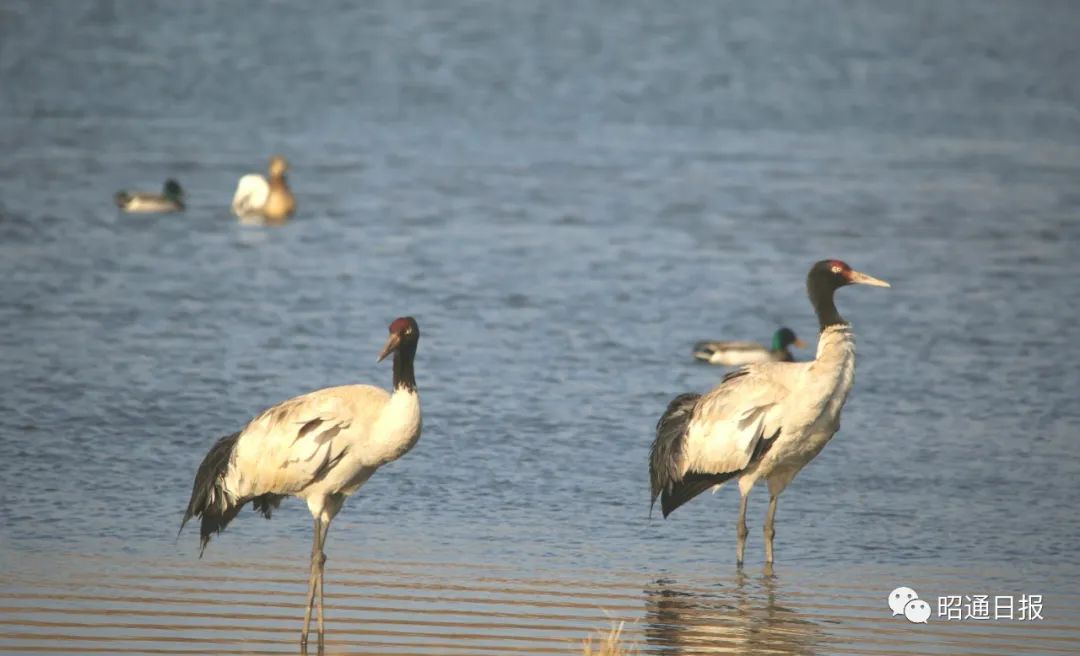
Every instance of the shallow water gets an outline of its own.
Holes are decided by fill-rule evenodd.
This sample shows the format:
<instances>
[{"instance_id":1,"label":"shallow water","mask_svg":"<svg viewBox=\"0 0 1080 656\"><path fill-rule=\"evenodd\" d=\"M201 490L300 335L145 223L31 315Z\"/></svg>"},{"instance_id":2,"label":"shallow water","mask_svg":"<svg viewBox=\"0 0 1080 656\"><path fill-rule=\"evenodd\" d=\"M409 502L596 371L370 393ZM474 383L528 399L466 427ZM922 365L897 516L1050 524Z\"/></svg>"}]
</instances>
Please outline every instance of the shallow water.
<instances>
[{"instance_id":1,"label":"shallow water","mask_svg":"<svg viewBox=\"0 0 1080 656\"><path fill-rule=\"evenodd\" d=\"M559 569L530 575L515 567L439 562L364 560L360 564L338 565L327 585L328 654L436 654L503 653L566 654L580 651L582 637L622 622L624 642L650 654L692 653L1057 654L1075 653L1080 596L1063 586L1044 588L1043 621L935 621L919 626L889 615L882 591L900 580L923 592L962 593L971 585L971 572L950 572L930 567L898 567L885 579L877 567L817 566L768 575L760 571L703 576L700 572L654 578L641 571ZM212 560L197 566L173 560L70 555L62 565L20 555L17 574L0 586L0 619L6 651L68 653L295 653L306 580L302 564L272 555L254 560ZM985 591L1017 592L1029 585L1027 576L984 574Z\"/></svg>"},{"instance_id":2,"label":"shallow water","mask_svg":"<svg viewBox=\"0 0 1080 656\"><path fill-rule=\"evenodd\" d=\"M389 383L389 366L373 364L391 318L413 313L424 332L416 367L425 409L425 434L413 453L377 474L334 521L328 548L328 630L338 653L573 651L581 638L617 617L645 650L807 653L1049 653L1073 650L1078 638L1078 369L1074 336L1080 267L1080 117L1075 69L1080 12L1070 3L915 3L908 11L870 4L819 5L687 3L667 12L648 4L365 4L361 7L127 2L72 5L34 1L0 6L0 300L0 587L0 649L15 653L292 651L299 625L311 521L301 503L287 503L270 523L246 513L197 560L194 534L173 541L195 468L211 442L271 403L314 388L348 382ZM859 370L840 433L780 500L775 579L760 575L765 492L752 496L747 578L733 570L735 491L696 500L665 521L648 517L646 457L656 419L672 395L715 385L722 371L691 362L688 347L699 338L766 339L780 322L811 338L816 326L802 287L806 268L820 257L841 257L895 286L841 291L837 303L859 335ZM1045 594L1045 622L935 622L920 628L889 616L884 596L905 582L929 597L951 594ZM289 155L300 212L284 229L241 228L226 213L233 183L277 151ZM109 198L121 186L156 187L171 175L187 188L189 211L180 217L119 216Z\"/></svg>"}]
</instances>

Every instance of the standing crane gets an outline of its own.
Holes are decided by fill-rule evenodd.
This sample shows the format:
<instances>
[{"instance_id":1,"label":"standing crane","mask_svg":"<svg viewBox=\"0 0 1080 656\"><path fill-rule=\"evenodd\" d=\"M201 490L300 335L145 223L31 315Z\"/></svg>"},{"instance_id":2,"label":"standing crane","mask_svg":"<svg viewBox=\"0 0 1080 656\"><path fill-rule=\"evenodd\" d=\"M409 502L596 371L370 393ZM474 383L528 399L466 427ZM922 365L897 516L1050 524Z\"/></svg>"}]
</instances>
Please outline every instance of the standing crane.
<instances>
[{"instance_id":1,"label":"standing crane","mask_svg":"<svg viewBox=\"0 0 1080 656\"><path fill-rule=\"evenodd\" d=\"M737 566L743 566L748 495L758 478L767 480L770 496L764 531L767 564L773 563L774 523L778 497L803 467L821 451L839 428L841 410L853 384L855 365L855 342L851 326L840 316L834 303L834 291L851 283L889 288L890 284L853 269L840 260L825 260L815 263L807 275L807 291L821 327L816 359L808 362L768 362L752 364L727 374L720 384L704 395L687 393L674 398L658 422L649 463L652 504L659 496L664 517L702 492L737 477L741 498L737 529Z\"/></svg>"},{"instance_id":2,"label":"standing crane","mask_svg":"<svg viewBox=\"0 0 1080 656\"><path fill-rule=\"evenodd\" d=\"M378 468L403 456L419 441L422 423L421 410L414 374L414 360L420 332L417 323L412 317L397 318L389 325L389 337L378 357L379 362L393 352L393 393L371 385L348 385L317 390L274 405L251 420L242 430L219 439L208 452L197 471L189 503L179 530L193 517L200 517L200 558L213 534L220 533L248 502L268 519L286 495L305 500L314 520L313 537L307 603L300 645L306 650L313 606L317 603L319 652L324 644L323 594L324 546L329 526L348 496L356 492Z\"/></svg>"}]
</instances>

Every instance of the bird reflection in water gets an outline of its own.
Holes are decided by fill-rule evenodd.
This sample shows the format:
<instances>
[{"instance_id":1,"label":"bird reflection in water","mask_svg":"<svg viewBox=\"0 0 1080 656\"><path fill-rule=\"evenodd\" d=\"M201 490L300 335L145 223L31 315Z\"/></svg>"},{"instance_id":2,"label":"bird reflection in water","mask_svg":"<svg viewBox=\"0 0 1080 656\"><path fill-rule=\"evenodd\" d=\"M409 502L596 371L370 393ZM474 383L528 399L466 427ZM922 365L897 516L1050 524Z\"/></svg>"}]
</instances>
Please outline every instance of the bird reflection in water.
<instances>
[{"instance_id":1,"label":"bird reflection in water","mask_svg":"<svg viewBox=\"0 0 1080 656\"><path fill-rule=\"evenodd\" d=\"M768 567L763 575L755 577L739 572L731 583L708 588L692 588L674 581L661 579L646 588L645 638L652 652L667 654L724 654L728 653L802 655L815 654L820 650L825 638L822 626L801 617L795 609L778 601L784 597L777 579Z\"/></svg>"}]
</instances>

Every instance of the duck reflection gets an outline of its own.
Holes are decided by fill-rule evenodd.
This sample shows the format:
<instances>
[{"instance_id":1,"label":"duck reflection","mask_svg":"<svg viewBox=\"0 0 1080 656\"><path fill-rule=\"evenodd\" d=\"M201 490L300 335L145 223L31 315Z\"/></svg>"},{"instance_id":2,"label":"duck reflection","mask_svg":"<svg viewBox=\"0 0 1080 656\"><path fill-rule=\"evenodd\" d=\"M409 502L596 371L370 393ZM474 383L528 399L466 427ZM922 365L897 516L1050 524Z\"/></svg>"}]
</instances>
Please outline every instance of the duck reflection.
<instances>
[{"instance_id":1,"label":"duck reflection","mask_svg":"<svg viewBox=\"0 0 1080 656\"><path fill-rule=\"evenodd\" d=\"M758 577L752 577L740 572L733 581L709 588L690 588L670 580L659 580L646 588L645 638L652 651L665 654L726 654L735 653L758 654L808 655L818 653L824 638L823 627L800 617L796 610L780 602L783 598L777 578L768 572Z\"/></svg>"}]
</instances>

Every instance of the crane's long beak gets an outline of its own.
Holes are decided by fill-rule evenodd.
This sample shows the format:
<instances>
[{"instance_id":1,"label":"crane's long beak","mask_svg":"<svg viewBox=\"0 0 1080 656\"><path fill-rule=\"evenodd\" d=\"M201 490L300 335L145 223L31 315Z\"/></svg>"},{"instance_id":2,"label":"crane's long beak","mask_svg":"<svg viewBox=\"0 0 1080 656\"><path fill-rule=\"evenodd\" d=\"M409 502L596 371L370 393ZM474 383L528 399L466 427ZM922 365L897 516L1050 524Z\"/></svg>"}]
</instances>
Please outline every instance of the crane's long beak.
<instances>
[{"instance_id":1,"label":"crane's long beak","mask_svg":"<svg viewBox=\"0 0 1080 656\"><path fill-rule=\"evenodd\" d=\"M808 344L804 341L798 338L797 337L793 343L794 347L795 346L798 348L806 348Z\"/></svg>"},{"instance_id":2,"label":"crane's long beak","mask_svg":"<svg viewBox=\"0 0 1080 656\"><path fill-rule=\"evenodd\" d=\"M888 288L892 286L887 282L873 277L867 274L858 271L852 270L848 280L854 284L863 284L873 286L884 287Z\"/></svg>"},{"instance_id":3,"label":"crane's long beak","mask_svg":"<svg viewBox=\"0 0 1080 656\"><path fill-rule=\"evenodd\" d=\"M401 338L399 334L395 333L390 335L379 355L376 362L380 362L397 349L400 344Z\"/></svg>"}]
</instances>

